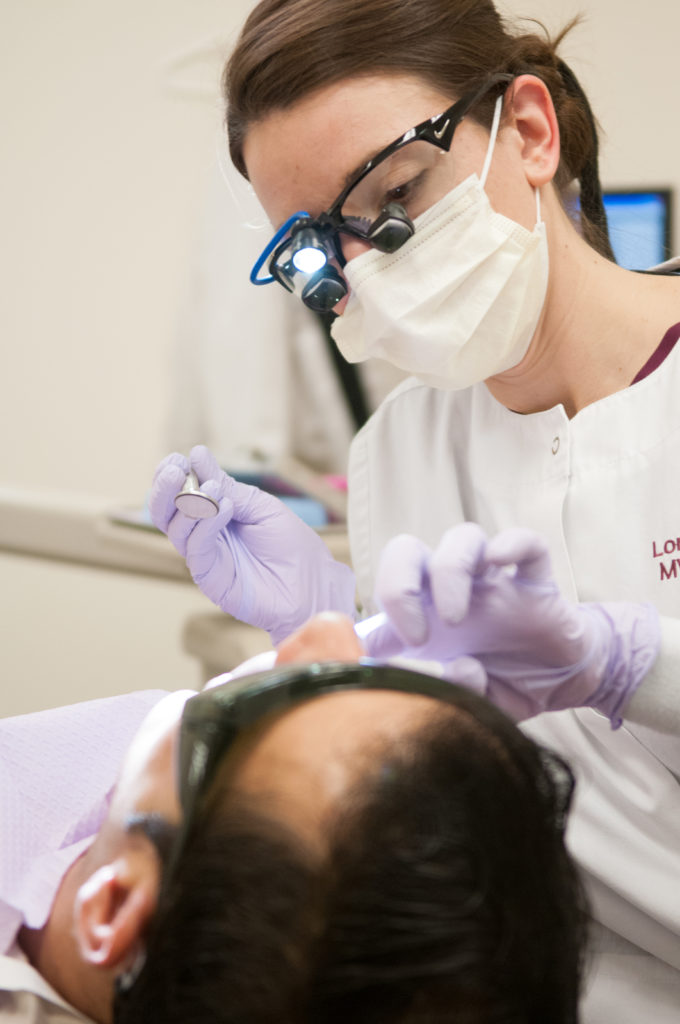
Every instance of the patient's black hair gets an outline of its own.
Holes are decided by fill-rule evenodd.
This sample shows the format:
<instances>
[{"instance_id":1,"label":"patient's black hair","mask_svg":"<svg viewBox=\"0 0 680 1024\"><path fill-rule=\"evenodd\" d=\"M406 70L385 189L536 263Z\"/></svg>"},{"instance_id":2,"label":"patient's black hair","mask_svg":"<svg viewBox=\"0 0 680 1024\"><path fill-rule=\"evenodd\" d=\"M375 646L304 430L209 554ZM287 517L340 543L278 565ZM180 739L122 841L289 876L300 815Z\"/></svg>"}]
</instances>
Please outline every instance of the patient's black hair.
<instances>
[{"instance_id":1,"label":"patient's black hair","mask_svg":"<svg viewBox=\"0 0 680 1024\"><path fill-rule=\"evenodd\" d=\"M530 741L499 710L466 693L459 709L435 704L430 718L390 747L371 751L327 833L328 855L320 859L292 834L241 800L225 776L213 787L209 808L192 836L172 887L151 924L145 967L115 1015L116 1024L337 1024L575 1024L588 912L581 884L563 842L564 815L572 784L568 767Z\"/></svg>"}]
</instances>

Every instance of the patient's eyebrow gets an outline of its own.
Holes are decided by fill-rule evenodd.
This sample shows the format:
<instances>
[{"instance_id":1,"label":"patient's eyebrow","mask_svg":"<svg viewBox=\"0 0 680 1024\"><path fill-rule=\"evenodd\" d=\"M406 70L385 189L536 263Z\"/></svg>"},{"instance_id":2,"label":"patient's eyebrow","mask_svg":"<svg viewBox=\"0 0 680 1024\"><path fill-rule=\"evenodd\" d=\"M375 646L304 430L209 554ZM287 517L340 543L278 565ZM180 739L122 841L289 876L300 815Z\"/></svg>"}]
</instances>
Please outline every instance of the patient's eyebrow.
<instances>
[{"instance_id":1,"label":"patient's eyebrow","mask_svg":"<svg viewBox=\"0 0 680 1024\"><path fill-rule=\"evenodd\" d=\"M136 813L128 816L125 822L125 828L129 835L143 835L150 841L157 851L163 866L166 867L180 827L170 822L159 813Z\"/></svg>"}]
</instances>

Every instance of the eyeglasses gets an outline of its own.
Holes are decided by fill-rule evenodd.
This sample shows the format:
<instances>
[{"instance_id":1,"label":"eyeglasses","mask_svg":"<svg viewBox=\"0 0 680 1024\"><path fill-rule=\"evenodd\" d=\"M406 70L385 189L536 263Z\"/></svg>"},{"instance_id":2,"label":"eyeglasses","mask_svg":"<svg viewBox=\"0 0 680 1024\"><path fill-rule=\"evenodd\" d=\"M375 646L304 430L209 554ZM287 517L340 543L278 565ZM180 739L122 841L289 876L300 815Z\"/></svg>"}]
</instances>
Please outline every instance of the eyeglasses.
<instances>
[{"instance_id":1,"label":"eyeglasses","mask_svg":"<svg viewBox=\"0 0 680 1024\"><path fill-rule=\"evenodd\" d=\"M514 79L510 74L495 74L441 113L411 128L365 164L351 179L327 211L315 218L303 210L297 211L279 228L254 265L249 278L253 284L262 285L276 281L316 312L329 312L347 294L347 283L331 261L335 260L342 268L345 264L340 238L341 234L355 236L384 253L396 252L415 232L414 220L450 191L454 184L450 162L440 160L449 151L456 128L474 105L499 86L506 87ZM265 264L270 276L259 276Z\"/></svg>"},{"instance_id":2,"label":"eyeglasses","mask_svg":"<svg viewBox=\"0 0 680 1024\"><path fill-rule=\"evenodd\" d=\"M128 828L144 833L156 847L163 863L164 886L167 890L174 875L218 768L240 735L270 714L280 713L304 701L325 695L353 690L383 690L423 695L463 708L470 699L478 703L479 698L469 696L468 691L432 676L364 659L361 663L319 663L306 666L287 666L241 677L203 691L188 700L183 711L180 728L177 779L182 820L178 827L157 814L141 814L129 819Z\"/></svg>"},{"instance_id":3,"label":"eyeglasses","mask_svg":"<svg viewBox=\"0 0 680 1024\"><path fill-rule=\"evenodd\" d=\"M360 663L320 663L307 666L285 666L237 679L203 691L188 701L183 712L179 740L178 779L179 797L183 818L167 867L168 875L172 874L200 811L202 801L215 777L217 769L239 736L267 716L284 711L307 700L335 693L360 690L385 690L426 696L460 707L470 695L458 687L435 677L394 666L374 663L367 660Z\"/></svg>"},{"instance_id":4,"label":"eyeglasses","mask_svg":"<svg viewBox=\"0 0 680 1024\"><path fill-rule=\"evenodd\" d=\"M166 872L171 877L201 810L203 797L207 794L219 766L240 735L270 714L282 712L306 700L335 693L360 690L381 690L426 696L478 715L480 698L461 687L438 678L394 665L379 664L366 660L359 663L319 663L306 666L284 666L237 679L203 691L188 700L183 713L180 730L178 765L178 784L182 821L168 858ZM561 801L565 815L573 785L573 776L561 761L561 777L568 791Z\"/></svg>"}]
</instances>

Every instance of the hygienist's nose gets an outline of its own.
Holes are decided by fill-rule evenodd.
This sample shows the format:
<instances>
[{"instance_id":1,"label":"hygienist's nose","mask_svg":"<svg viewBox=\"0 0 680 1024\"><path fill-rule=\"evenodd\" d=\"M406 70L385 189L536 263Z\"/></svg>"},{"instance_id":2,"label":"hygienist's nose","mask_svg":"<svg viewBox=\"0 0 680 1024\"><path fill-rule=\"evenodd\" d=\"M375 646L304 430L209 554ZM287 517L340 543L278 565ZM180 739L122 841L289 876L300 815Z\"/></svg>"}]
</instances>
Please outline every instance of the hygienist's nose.
<instances>
[{"instance_id":1,"label":"hygienist's nose","mask_svg":"<svg viewBox=\"0 0 680 1024\"><path fill-rule=\"evenodd\" d=\"M350 235L343 235L340 240L340 244L345 261L348 262L357 257L370 250L372 247L368 242Z\"/></svg>"},{"instance_id":2,"label":"hygienist's nose","mask_svg":"<svg viewBox=\"0 0 680 1024\"><path fill-rule=\"evenodd\" d=\"M335 306L332 311L336 316L341 316L347 304L349 297L349 291Z\"/></svg>"},{"instance_id":3,"label":"hygienist's nose","mask_svg":"<svg viewBox=\"0 0 680 1024\"><path fill-rule=\"evenodd\" d=\"M353 259L361 255L372 248L370 244L356 237L346 235L340 237L340 245L345 262L348 263ZM342 314L349 298L350 291L348 283L348 292L337 304L332 311L338 316ZM346 276L342 268L338 266L337 268L346 280Z\"/></svg>"}]
</instances>

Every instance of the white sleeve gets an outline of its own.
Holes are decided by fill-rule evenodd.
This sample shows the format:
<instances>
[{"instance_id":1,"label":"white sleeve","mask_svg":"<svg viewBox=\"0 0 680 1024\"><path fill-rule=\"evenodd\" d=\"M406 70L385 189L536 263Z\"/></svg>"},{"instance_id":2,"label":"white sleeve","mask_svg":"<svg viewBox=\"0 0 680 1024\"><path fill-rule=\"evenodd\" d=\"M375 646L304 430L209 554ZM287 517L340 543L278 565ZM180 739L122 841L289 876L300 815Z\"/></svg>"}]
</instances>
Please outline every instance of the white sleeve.
<instances>
[{"instance_id":1,"label":"white sleeve","mask_svg":"<svg viewBox=\"0 0 680 1024\"><path fill-rule=\"evenodd\" d=\"M660 732L680 737L680 619L661 617L661 645L659 654L651 669L629 701L624 710L624 719L634 723L652 728Z\"/></svg>"}]
</instances>

